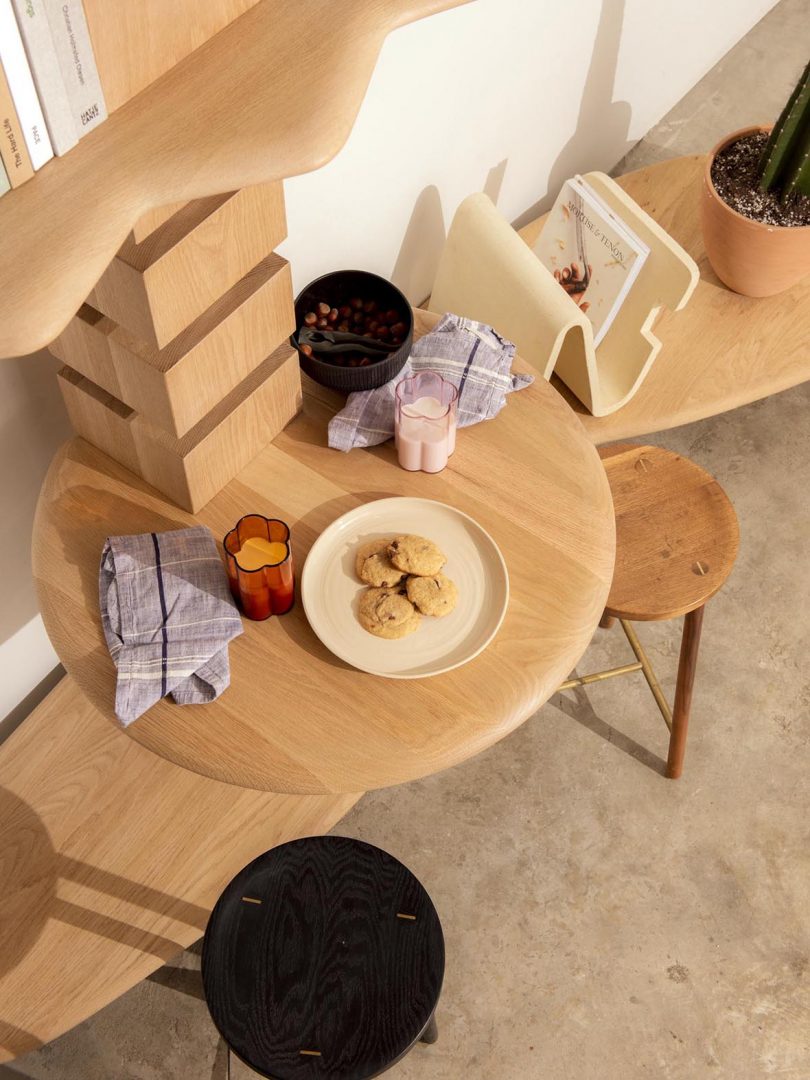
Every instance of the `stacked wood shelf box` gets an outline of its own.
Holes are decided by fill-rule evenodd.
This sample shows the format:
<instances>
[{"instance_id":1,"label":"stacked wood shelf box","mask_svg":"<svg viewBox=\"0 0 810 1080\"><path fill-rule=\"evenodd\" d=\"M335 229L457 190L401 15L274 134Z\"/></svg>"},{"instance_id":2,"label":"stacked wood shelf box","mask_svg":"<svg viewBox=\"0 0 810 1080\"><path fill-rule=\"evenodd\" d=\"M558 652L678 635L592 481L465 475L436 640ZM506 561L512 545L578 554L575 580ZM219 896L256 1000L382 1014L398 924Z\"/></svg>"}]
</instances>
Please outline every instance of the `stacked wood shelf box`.
<instances>
[{"instance_id":1,"label":"stacked wood shelf box","mask_svg":"<svg viewBox=\"0 0 810 1080\"><path fill-rule=\"evenodd\" d=\"M249 188L234 193L195 200L184 206L139 244L130 235L96 285L89 299L90 304L156 347L165 346L280 243L287 235L281 182Z\"/></svg>"},{"instance_id":2,"label":"stacked wood shelf box","mask_svg":"<svg viewBox=\"0 0 810 1080\"><path fill-rule=\"evenodd\" d=\"M292 419L302 404L297 354L285 341L295 328L290 265L271 250L286 234L282 187L279 182L193 201L164 218L155 213L135 228L85 303L50 349L65 365L58 378L73 426L77 432L192 513L200 509Z\"/></svg>"},{"instance_id":3,"label":"stacked wood shelf box","mask_svg":"<svg viewBox=\"0 0 810 1080\"><path fill-rule=\"evenodd\" d=\"M68 366L59 371L59 382L70 418L76 432L161 491L182 508L194 514L216 495L301 409L302 395L297 353L289 345L282 345L213 410L181 438L170 434Z\"/></svg>"},{"instance_id":4,"label":"stacked wood shelf box","mask_svg":"<svg viewBox=\"0 0 810 1080\"><path fill-rule=\"evenodd\" d=\"M58 358L171 433L181 437L258 366L295 328L289 263L274 253L259 263L163 349L154 347L86 303L50 348Z\"/></svg>"}]
</instances>

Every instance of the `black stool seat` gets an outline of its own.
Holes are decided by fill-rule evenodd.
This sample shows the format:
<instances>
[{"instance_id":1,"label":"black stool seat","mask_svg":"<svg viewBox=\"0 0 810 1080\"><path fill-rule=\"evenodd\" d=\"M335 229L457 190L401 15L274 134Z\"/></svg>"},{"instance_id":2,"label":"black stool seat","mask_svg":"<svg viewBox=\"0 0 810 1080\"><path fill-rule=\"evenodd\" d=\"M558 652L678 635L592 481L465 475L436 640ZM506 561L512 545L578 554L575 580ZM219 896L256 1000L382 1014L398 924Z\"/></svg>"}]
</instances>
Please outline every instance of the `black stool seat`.
<instances>
[{"instance_id":1,"label":"black stool seat","mask_svg":"<svg viewBox=\"0 0 810 1080\"><path fill-rule=\"evenodd\" d=\"M425 889L406 867L383 850L353 839L325 836L292 841L257 857L229 883L212 912L203 940L202 969L205 997L215 1025L233 1052L258 1073L276 1080L368 1080L389 1068L413 1046L430 1024L439 997L444 969L444 942L439 918Z\"/></svg>"}]
</instances>

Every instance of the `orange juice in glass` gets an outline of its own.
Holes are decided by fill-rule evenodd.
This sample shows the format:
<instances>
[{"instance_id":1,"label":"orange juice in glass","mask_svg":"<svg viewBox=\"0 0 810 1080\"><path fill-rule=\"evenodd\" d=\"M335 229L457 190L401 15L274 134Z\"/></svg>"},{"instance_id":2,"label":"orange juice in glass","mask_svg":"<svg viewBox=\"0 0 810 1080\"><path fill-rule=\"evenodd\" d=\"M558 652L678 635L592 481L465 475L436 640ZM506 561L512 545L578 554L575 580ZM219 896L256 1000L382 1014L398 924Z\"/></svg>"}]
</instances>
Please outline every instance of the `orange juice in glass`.
<instances>
[{"instance_id":1,"label":"orange juice in glass","mask_svg":"<svg viewBox=\"0 0 810 1080\"><path fill-rule=\"evenodd\" d=\"M283 615L292 608L294 601L294 574L289 527L282 521L254 514L244 516L227 535L223 542L231 591L244 614L252 620L263 620L272 615Z\"/></svg>"}]
</instances>

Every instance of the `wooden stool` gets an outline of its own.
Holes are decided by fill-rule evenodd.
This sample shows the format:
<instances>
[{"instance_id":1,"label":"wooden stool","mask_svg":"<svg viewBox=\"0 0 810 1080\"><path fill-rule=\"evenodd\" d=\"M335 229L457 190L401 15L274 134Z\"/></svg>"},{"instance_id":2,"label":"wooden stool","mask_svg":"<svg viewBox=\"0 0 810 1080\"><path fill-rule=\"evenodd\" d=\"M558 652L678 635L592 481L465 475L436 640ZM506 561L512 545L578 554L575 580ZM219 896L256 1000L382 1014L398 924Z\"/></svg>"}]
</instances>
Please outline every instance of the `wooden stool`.
<instances>
[{"instance_id":1,"label":"wooden stool","mask_svg":"<svg viewBox=\"0 0 810 1080\"><path fill-rule=\"evenodd\" d=\"M618 618L636 657L635 663L567 680L560 690L642 670L671 733L665 776L675 779L682 773L695 672L705 603L719 590L732 570L739 544L739 529L732 503L712 476L689 460L660 447L616 444L600 449L612 493L616 520L616 561L613 581L600 627L609 628ZM630 623L670 619L683 615L684 621L674 707L671 713L648 659Z\"/></svg>"},{"instance_id":2,"label":"wooden stool","mask_svg":"<svg viewBox=\"0 0 810 1080\"><path fill-rule=\"evenodd\" d=\"M382 850L354 839L324 835L290 842L259 856L229 883L212 912L203 941L202 968L205 997L213 1019L229 1049L260 1075L278 1080L365 1080L386 1071L418 1041L434 1042L438 1036L434 1017L444 973L444 942L439 918L425 889L404 865Z\"/></svg>"}]
</instances>

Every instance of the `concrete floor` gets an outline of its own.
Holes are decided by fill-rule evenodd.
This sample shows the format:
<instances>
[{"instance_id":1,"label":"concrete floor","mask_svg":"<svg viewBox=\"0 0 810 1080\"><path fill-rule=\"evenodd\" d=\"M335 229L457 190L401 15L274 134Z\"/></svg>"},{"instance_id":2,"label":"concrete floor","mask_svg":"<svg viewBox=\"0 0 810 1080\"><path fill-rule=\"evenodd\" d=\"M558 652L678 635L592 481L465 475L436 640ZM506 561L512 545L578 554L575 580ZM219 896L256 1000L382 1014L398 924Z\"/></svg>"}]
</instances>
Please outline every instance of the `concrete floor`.
<instances>
[{"instance_id":1,"label":"concrete floor","mask_svg":"<svg viewBox=\"0 0 810 1080\"><path fill-rule=\"evenodd\" d=\"M635 676L556 697L516 733L473 761L425 781L367 795L338 830L388 848L413 869L430 890L445 925L448 960L437 1045L418 1048L389 1074L399 1080L635 1080L639 1079L806 1080L810 1074L810 856L807 763L810 744L808 585L810 430L810 385L650 440L687 454L717 476L737 508L743 533L738 564L730 582L708 608L684 779L669 783L660 776L667 735L642 679ZM224 1055L199 996L199 951L191 950L102 1012L52 1044L0 1070L2 1080L222 1080ZM775 115L807 56L807 0L784 0L630 154L617 173L667 156L707 149L720 135L746 122ZM672 623L643 626L640 632L671 696L680 627ZM626 661L629 651L620 631L599 632L579 671ZM249 1071L235 1062L234 1080L246 1080Z\"/></svg>"}]
</instances>

